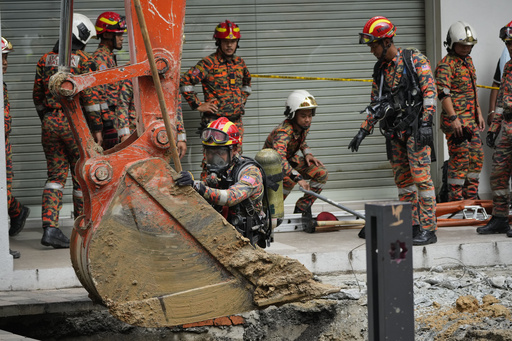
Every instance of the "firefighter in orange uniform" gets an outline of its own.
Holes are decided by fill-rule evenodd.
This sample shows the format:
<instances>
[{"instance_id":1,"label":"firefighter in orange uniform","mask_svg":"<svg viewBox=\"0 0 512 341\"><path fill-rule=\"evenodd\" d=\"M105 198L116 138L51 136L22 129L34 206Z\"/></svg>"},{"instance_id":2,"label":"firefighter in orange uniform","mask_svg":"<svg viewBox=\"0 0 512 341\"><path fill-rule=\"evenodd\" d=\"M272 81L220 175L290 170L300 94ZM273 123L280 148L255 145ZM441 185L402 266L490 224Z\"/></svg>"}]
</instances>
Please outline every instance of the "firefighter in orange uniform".
<instances>
[{"instance_id":1,"label":"firefighter in orange uniform","mask_svg":"<svg viewBox=\"0 0 512 341\"><path fill-rule=\"evenodd\" d=\"M436 89L435 82L428 59L417 50L397 48L392 40L396 33L396 28L386 17L376 16L368 21L360 34L360 43L367 45L378 60L374 68L371 103L366 109L367 117L347 148L357 152L363 138L372 133L376 124L380 123L380 130L386 138L386 151L392 167L400 201L410 202L412 207L413 237L413 245L425 245L437 242L436 229L436 200L434 186L430 173L431 157L433 150L433 130L432 125L436 107ZM363 228L358 236L365 238L365 233Z\"/></svg>"},{"instance_id":2,"label":"firefighter in orange uniform","mask_svg":"<svg viewBox=\"0 0 512 341\"><path fill-rule=\"evenodd\" d=\"M74 218L80 216L83 211L83 195L78 180L75 175L75 165L79 158L79 150L68 121L59 102L51 93L49 89L49 80L59 69L58 41L53 50L41 57L37 64L33 93L33 101L37 112L42 122L42 143L47 163L48 177L43 191L42 214L42 220L44 232L41 241L42 245L58 248L69 248L69 239L59 228L59 213L62 207L63 192L67 177L70 169L73 181L73 194ZM71 64L71 73L78 74L92 72L96 70L92 57L83 50L89 40L94 34L94 24L85 16L74 12L73 19L73 30ZM93 89L86 89L80 93L80 99L96 143L102 144L101 101Z\"/></svg>"},{"instance_id":3,"label":"firefighter in orange uniform","mask_svg":"<svg viewBox=\"0 0 512 341\"><path fill-rule=\"evenodd\" d=\"M12 156L12 147L9 136L11 132L12 122L12 117L10 111L10 106L6 82L3 82L4 106L4 130L5 138L6 160L6 178L8 202L8 213L10 220L9 236L15 236L21 232L24 227L26 220L30 213L30 209L19 202L12 194L13 169ZM1 40L2 60L2 71L4 75L8 66L7 56L10 52L14 51L12 44L2 36ZM10 250L10 254L15 258L19 258L20 254L18 251Z\"/></svg>"},{"instance_id":4,"label":"firefighter in orange uniform","mask_svg":"<svg viewBox=\"0 0 512 341\"><path fill-rule=\"evenodd\" d=\"M441 129L446 136L450 158L448 162L447 179L449 201L457 201L467 199L478 199L479 176L483 166L483 148L479 133L485 129L485 122L483 118L477 94L476 81L476 72L472 60L469 55L477 41L476 34L469 24L459 20L449 28L445 44L448 54L438 63L435 73L438 94L443 110L441 114Z\"/></svg>"}]
</instances>

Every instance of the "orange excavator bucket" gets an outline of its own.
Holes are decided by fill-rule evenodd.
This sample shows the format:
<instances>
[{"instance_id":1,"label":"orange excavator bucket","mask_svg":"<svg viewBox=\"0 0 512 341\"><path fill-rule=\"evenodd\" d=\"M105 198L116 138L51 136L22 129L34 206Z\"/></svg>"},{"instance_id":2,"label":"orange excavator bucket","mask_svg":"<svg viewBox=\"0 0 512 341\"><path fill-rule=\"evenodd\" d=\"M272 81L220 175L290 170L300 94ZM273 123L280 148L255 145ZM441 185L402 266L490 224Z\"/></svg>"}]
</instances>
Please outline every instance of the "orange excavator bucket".
<instances>
[{"instance_id":1,"label":"orange excavator bucket","mask_svg":"<svg viewBox=\"0 0 512 341\"><path fill-rule=\"evenodd\" d=\"M84 195L84 214L75 221L71 242L71 260L77 276L94 301L104 304L115 317L130 324L147 327L175 326L238 313L277 304L321 296L339 289L315 282L311 273L297 261L267 252L252 245L240 234L197 193L190 187L177 187L173 180L178 174L170 164L174 148L168 137L155 85L151 78L150 57L146 51L140 22L134 14L138 9L148 23L149 43L154 54L170 122L175 122L178 97L180 63L185 7L185 1L156 0L139 2L127 0L126 12L129 22L131 65L75 77L65 72L60 72L51 79L52 92L59 96L80 148L81 158L76 169ZM134 97L139 120L138 130L130 138L114 148L104 151L94 142L79 104L77 93L84 88L137 76L134 80Z\"/></svg>"}]
</instances>

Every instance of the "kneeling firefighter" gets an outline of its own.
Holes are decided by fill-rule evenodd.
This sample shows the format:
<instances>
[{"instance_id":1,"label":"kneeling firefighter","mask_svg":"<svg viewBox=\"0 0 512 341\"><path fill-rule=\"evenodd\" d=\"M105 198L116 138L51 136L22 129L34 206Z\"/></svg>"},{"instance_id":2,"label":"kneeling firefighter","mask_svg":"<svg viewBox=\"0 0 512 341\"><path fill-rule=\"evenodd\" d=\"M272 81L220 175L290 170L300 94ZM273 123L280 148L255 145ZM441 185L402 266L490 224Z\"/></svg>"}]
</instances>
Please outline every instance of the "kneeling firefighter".
<instances>
[{"instance_id":1,"label":"kneeling firefighter","mask_svg":"<svg viewBox=\"0 0 512 341\"><path fill-rule=\"evenodd\" d=\"M430 172L431 152L433 156L433 118L436 108L436 86L428 59L417 50L396 48L393 41L397 28L385 17L378 16L369 19L360 35L360 43L368 45L378 60L374 68L371 98L371 104L361 113L366 112L367 116L358 133L352 140L347 148L357 152L363 138L373 132L374 126L379 122L381 133L386 137L386 151L393 170L400 200L410 202L412 207L412 217L413 245L434 244L437 240L435 233L436 227L435 210L436 204L434 187ZM364 230L358 235L364 238Z\"/></svg>"},{"instance_id":2,"label":"kneeling firefighter","mask_svg":"<svg viewBox=\"0 0 512 341\"><path fill-rule=\"evenodd\" d=\"M185 186L190 185L216 209L245 237L249 239L252 245L257 245L263 248L270 244L272 237L272 218L266 190L266 184L267 180L263 168L254 160L239 154L241 147L241 136L237 127L224 116L208 124L201 135L208 175L205 181L194 181L191 173L187 171L182 171L180 177L176 181L177 186Z\"/></svg>"}]
</instances>

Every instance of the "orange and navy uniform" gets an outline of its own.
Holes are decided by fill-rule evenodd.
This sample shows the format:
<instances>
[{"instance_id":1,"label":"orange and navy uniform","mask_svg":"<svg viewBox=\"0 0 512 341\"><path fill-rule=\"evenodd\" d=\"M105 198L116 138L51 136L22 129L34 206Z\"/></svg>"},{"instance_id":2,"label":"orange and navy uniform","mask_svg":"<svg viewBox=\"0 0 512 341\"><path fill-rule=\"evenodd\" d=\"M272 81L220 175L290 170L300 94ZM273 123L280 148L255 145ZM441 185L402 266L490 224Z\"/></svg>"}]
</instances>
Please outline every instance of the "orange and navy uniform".
<instances>
[{"instance_id":1,"label":"orange and navy uniform","mask_svg":"<svg viewBox=\"0 0 512 341\"><path fill-rule=\"evenodd\" d=\"M13 218L18 216L21 212L22 206L20 202L13 196L12 192L13 172L12 151L12 147L9 136L11 132L12 122L12 117L10 111L10 106L6 82L3 83L4 103L4 126L5 138L6 160L6 179L7 185L8 207L8 211L9 217Z\"/></svg>"},{"instance_id":2,"label":"orange and navy uniform","mask_svg":"<svg viewBox=\"0 0 512 341\"><path fill-rule=\"evenodd\" d=\"M470 130L472 134L471 141L465 141L459 144L452 138L454 133L451 127L448 115L443 109L441 116L441 129L446 137L449 151L448 174L449 200L478 199L479 178L483 165L484 152L478 129L477 112L476 71L470 55L463 59L453 53L448 53L438 64L436 70L436 79L438 92L442 101L446 96L450 97L456 114L462 125Z\"/></svg>"},{"instance_id":3,"label":"orange and navy uniform","mask_svg":"<svg viewBox=\"0 0 512 341\"><path fill-rule=\"evenodd\" d=\"M133 98L125 94L131 90L127 87L131 86L131 81L120 80L116 82L105 84L100 86L100 97L103 104L102 109L102 119L105 121L112 121L117 132L120 137L130 134L130 125L128 113L126 110L120 110L123 108L128 108ZM117 66L116 56L105 44L99 44L99 46L93 54L94 62L96 63L98 71L103 71Z\"/></svg>"},{"instance_id":4,"label":"orange and navy uniform","mask_svg":"<svg viewBox=\"0 0 512 341\"><path fill-rule=\"evenodd\" d=\"M423 230L433 231L437 229L435 214L436 202L434 185L430 174L431 156L431 146L418 146L415 135L405 131L400 131L389 141L391 149L389 155L390 162L393 170L395 183L398 189L399 200L410 202L412 207L412 219L413 225L419 225ZM423 105L418 118L425 123L432 122L436 109L436 100L437 96L436 85L432 72L429 60L424 55L417 51L412 52L412 63L418 77L418 83L423 99ZM383 78L383 84L394 93L398 88L404 75L405 63L403 57L403 49L398 48L397 54L391 61L382 63L380 73ZM370 112L361 127L370 133L378 121ZM371 98L372 104L380 94L380 79L373 79Z\"/></svg>"},{"instance_id":5,"label":"orange and navy uniform","mask_svg":"<svg viewBox=\"0 0 512 341\"><path fill-rule=\"evenodd\" d=\"M489 131L497 134L502 131L501 137L494 151L491 172L490 181L493 198L493 210L492 215L498 217L508 217L510 204L510 192L509 185L512 172L512 59L505 66L497 99L497 104L494 116Z\"/></svg>"},{"instance_id":6,"label":"orange and navy uniform","mask_svg":"<svg viewBox=\"0 0 512 341\"><path fill-rule=\"evenodd\" d=\"M292 120L286 119L280 124L270 133L265 142L263 148L271 148L277 151L281 155L284 178L283 181L283 193L285 199L298 181L302 178L308 180L312 191L318 194L320 194L328 178L328 173L325 167L312 164L308 166L304 158L308 154L313 154L305 140L310 129L304 130L294 128ZM297 200L296 207L305 212L314 202L316 197L306 194ZM300 150L304 157L298 156Z\"/></svg>"},{"instance_id":7,"label":"orange and navy uniform","mask_svg":"<svg viewBox=\"0 0 512 341\"><path fill-rule=\"evenodd\" d=\"M263 185L263 180L261 172L257 166L253 165L249 165L240 171L239 180L227 188L217 188L206 186L203 196L210 204L221 206L232 207L239 204L245 200L250 199L254 206L255 210L261 214L263 212L262 199L262 195L264 190ZM229 177L235 166L236 162L233 162L233 164L227 171L227 176ZM234 158L241 158L237 154Z\"/></svg>"},{"instance_id":8,"label":"orange and navy uniform","mask_svg":"<svg viewBox=\"0 0 512 341\"><path fill-rule=\"evenodd\" d=\"M75 217L83 213L83 195L78 181L74 173L76 163L79 158L79 150L68 121L59 102L51 93L48 86L50 77L58 71L58 54L55 50L42 56L37 64L33 92L33 101L42 123L42 143L47 163L48 177L43 192L42 215L43 227L48 226L59 227L59 212L62 207L62 196L69 170L71 170L73 185L73 200ZM101 102L97 94L91 89L86 89L79 94L81 104L92 131L101 131L102 127L101 118ZM72 52L70 69L72 74L81 74L95 71L95 66L90 55L80 49Z\"/></svg>"},{"instance_id":9,"label":"orange and navy uniform","mask_svg":"<svg viewBox=\"0 0 512 341\"><path fill-rule=\"evenodd\" d=\"M202 116L203 123L208 123L220 117L226 117L236 125L242 136L244 131L242 121L242 117L245 112L245 106L247 99L251 93L251 75L244 61L241 57L235 55L231 58L225 58L219 48L216 52L204 58L193 67L181 76L180 83L181 92L192 109L195 110L201 103L196 92L193 90L196 84L202 83L205 103L213 99L219 110L214 113L205 112Z\"/></svg>"}]
</instances>

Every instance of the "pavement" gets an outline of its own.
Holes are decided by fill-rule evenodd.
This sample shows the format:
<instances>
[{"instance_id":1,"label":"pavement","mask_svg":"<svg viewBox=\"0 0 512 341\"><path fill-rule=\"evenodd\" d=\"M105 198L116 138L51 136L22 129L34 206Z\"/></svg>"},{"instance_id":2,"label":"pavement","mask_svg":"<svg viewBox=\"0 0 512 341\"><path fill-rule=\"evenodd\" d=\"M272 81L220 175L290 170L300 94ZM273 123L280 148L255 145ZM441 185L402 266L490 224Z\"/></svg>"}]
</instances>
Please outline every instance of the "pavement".
<instances>
[{"instance_id":1,"label":"pavement","mask_svg":"<svg viewBox=\"0 0 512 341\"><path fill-rule=\"evenodd\" d=\"M103 309L92 303L76 277L70 261L69 250L63 249L58 250L40 245L42 231L37 221L28 221L24 231L17 236L11 238L11 249L21 251L21 258L14 260L13 291L0 291L0 317L83 310ZM348 228L308 234L295 227L300 215L286 215L292 217L277 229L274 238L274 242L266 251L297 259L316 275L355 272L364 273L366 268L366 241L357 237L359 228ZM485 267L512 263L512 239L503 234L491 235L478 235L474 226L440 227L437 232L438 242L427 246L414 246L412 254L414 270L428 269L438 265L447 266L458 266ZM341 220L355 218L342 212L333 212ZM69 236L71 232L71 221L64 223L63 232ZM0 340L22 340L17 338L10 339L0 331Z\"/></svg>"}]
</instances>

